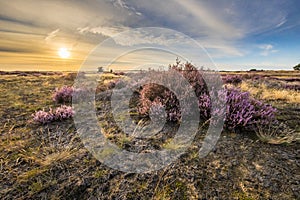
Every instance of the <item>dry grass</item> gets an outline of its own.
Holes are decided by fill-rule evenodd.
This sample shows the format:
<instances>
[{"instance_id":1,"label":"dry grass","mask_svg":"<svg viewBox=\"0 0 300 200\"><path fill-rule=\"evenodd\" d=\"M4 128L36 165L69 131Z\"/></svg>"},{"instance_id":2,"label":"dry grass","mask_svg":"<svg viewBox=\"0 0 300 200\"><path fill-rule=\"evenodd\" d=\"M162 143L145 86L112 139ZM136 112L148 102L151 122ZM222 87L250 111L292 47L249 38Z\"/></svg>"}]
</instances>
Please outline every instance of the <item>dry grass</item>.
<instances>
[{"instance_id":1,"label":"dry grass","mask_svg":"<svg viewBox=\"0 0 300 200\"><path fill-rule=\"evenodd\" d=\"M263 126L257 126L256 134L261 141L264 142L271 144L288 144L294 142L300 141L300 133L290 128L285 124L284 123L280 123L278 124L270 124Z\"/></svg>"},{"instance_id":2,"label":"dry grass","mask_svg":"<svg viewBox=\"0 0 300 200\"><path fill-rule=\"evenodd\" d=\"M247 91L251 93L250 94L257 98L265 100L278 101L284 101L288 103L300 103L300 92L295 91L291 90L281 89L281 90L270 88L269 88L263 83L262 83L255 85L251 84L251 82L244 81L240 86L240 87L243 91Z\"/></svg>"},{"instance_id":3,"label":"dry grass","mask_svg":"<svg viewBox=\"0 0 300 200\"><path fill-rule=\"evenodd\" d=\"M248 91L254 97L268 102L272 102L272 105L276 104L277 106L282 104L287 105L285 109L293 109L291 108L300 104L300 92L293 90L269 88L265 83L254 83L250 81L243 81L240 87L243 91ZM278 124L271 124L264 126L257 125L256 132L255 132L260 141L271 144L286 144L300 141L300 135L299 131L297 127L293 122L295 120L288 120L289 127L286 121L283 121L285 117L280 111L279 113L282 122ZM291 115L294 111L290 110ZM292 117L296 119L296 116ZM293 126L293 129L289 128Z\"/></svg>"},{"instance_id":4,"label":"dry grass","mask_svg":"<svg viewBox=\"0 0 300 200\"><path fill-rule=\"evenodd\" d=\"M45 157L44 159L40 160L39 164L40 163L43 166L48 166L57 162L63 161L71 158L72 156L72 151L67 150L63 150L63 151L53 153L46 156Z\"/></svg>"}]
</instances>

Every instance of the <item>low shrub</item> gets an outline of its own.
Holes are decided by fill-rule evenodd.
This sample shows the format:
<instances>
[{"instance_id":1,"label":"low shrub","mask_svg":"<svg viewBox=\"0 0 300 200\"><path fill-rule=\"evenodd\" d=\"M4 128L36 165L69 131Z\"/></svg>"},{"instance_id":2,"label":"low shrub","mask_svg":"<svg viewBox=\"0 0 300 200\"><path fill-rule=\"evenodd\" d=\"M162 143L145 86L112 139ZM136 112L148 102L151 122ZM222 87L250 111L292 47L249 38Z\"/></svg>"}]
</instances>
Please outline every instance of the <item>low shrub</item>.
<instances>
[{"instance_id":1,"label":"low shrub","mask_svg":"<svg viewBox=\"0 0 300 200\"><path fill-rule=\"evenodd\" d=\"M264 81L264 83L268 88L280 90L291 90L300 91L300 84L295 82L293 84L280 81L276 81L270 80L272 81L268 80L270 81Z\"/></svg>"},{"instance_id":2,"label":"low shrub","mask_svg":"<svg viewBox=\"0 0 300 200\"><path fill-rule=\"evenodd\" d=\"M231 88L224 88L224 90L218 92L218 98L214 98L214 100L220 99L226 93L226 111L225 128L233 131L243 129L248 129L253 130L255 124L266 124L275 120L276 109L271 106L251 97L249 92L243 92L237 89ZM152 105L156 105L163 106L167 114L167 121L180 121L182 112L188 112L190 111L181 110L179 106L179 102L175 94L166 88L156 84L146 84L139 91L139 98L138 111L141 116L148 116ZM196 69L192 64L188 63L184 64L177 63L173 65L169 68L179 72L187 79L193 88L198 99L198 107L200 111L200 120L206 120L211 118L211 110L212 104L210 94L204 79L204 73ZM178 87L182 87L180 82L178 82Z\"/></svg>"},{"instance_id":3,"label":"low shrub","mask_svg":"<svg viewBox=\"0 0 300 200\"><path fill-rule=\"evenodd\" d=\"M72 118L74 114L74 111L72 107L71 106L61 105L60 107L56 108L54 114L55 120L62 120Z\"/></svg>"},{"instance_id":4,"label":"low shrub","mask_svg":"<svg viewBox=\"0 0 300 200\"><path fill-rule=\"evenodd\" d=\"M70 86L64 86L60 88L56 88L54 93L53 94L52 99L53 97L53 100L57 103L70 103L72 101L72 97L74 90L74 88Z\"/></svg>"},{"instance_id":5,"label":"low shrub","mask_svg":"<svg viewBox=\"0 0 300 200\"><path fill-rule=\"evenodd\" d=\"M226 111L225 128L230 130L247 129L253 130L255 125L258 124L264 125L270 123L275 120L276 109L271 106L251 97L249 92L241 92L240 90L232 88L228 88L226 98Z\"/></svg>"},{"instance_id":6,"label":"low shrub","mask_svg":"<svg viewBox=\"0 0 300 200\"><path fill-rule=\"evenodd\" d=\"M51 109L47 112L43 110L39 111L38 111L32 115L33 119L33 121L40 124L44 124L49 123L55 120L54 113L53 114L52 109Z\"/></svg>"},{"instance_id":7,"label":"low shrub","mask_svg":"<svg viewBox=\"0 0 300 200\"><path fill-rule=\"evenodd\" d=\"M227 75L223 77L222 78L225 84L230 84L237 85L241 83L242 81L242 77L241 77L237 75Z\"/></svg>"},{"instance_id":8,"label":"low shrub","mask_svg":"<svg viewBox=\"0 0 300 200\"><path fill-rule=\"evenodd\" d=\"M140 97L138 107L138 112L143 116L149 116L150 111L150 109L152 113L155 110L151 110L151 107L164 107L167 113L167 120L170 121L179 121L181 118L181 113L179 105L179 102L175 94L168 89L163 86L155 84L148 84L143 86L140 92ZM154 114L158 117L158 113L155 112ZM159 110L156 111L159 112Z\"/></svg>"},{"instance_id":9,"label":"low shrub","mask_svg":"<svg viewBox=\"0 0 300 200\"><path fill-rule=\"evenodd\" d=\"M284 84L284 89L293 90L300 91L300 85L298 84L292 84L294 85L290 84L286 84L285 86Z\"/></svg>"},{"instance_id":10,"label":"low shrub","mask_svg":"<svg viewBox=\"0 0 300 200\"><path fill-rule=\"evenodd\" d=\"M38 111L32 115L34 123L35 122L41 124L46 124L55 121L60 121L71 118L74 116L74 111L72 107L71 106L61 105L61 106L57 108L54 111L51 107L48 112L44 110Z\"/></svg>"}]
</instances>

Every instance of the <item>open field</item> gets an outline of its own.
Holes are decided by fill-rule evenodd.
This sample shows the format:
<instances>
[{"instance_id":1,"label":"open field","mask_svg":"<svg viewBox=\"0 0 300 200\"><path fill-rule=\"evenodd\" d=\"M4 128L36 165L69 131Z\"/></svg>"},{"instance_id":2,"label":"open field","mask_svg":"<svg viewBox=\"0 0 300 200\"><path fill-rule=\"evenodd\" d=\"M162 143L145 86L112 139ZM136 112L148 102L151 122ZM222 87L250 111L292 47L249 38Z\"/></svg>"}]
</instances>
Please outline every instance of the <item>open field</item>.
<instances>
[{"instance_id":1,"label":"open field","mask_svg":"<svg viewBox=\"0 0 300 200\"><path fill-rule=\"evenodd\" d=\"M198 158L198 152L207 127L199 130L192 144L185 153L176 161L162 170L141 174L125 173L111 169L95 159L91 153L87 151L76 132L73 120L57 121L41 125L32 122L32 114L39 110L56 107L60 105L52 100L52 95L55 88L73 84L75 76L67 73L30 73L21 72L13 74L1 73L0 78L0 117L1 122L0 133L0 199L246 199L300 199L300 153L299 142L277 142L282 144L268 144L272 139L260 138L254 133L248 133L229 131L224 131L214 149L203 159ZM300 84L300 72L292 71L259 71L257 72L222 72L222 75L248 75L239 84L234 86L250 92L252 96L274 106L279 111L276 115L277 119L296 135L300 132L300 91L289 87ZM124 136L116 126L111 126L112 122L108 108L110 103L104 98L96 98L97 113L105 130L105 136L122 148L134 151L145 151L139 148L137 140ZM166 128L161 132L172 138L172 126ZM160 144L153 142L150 147L156 149ZM106 76L105 80L116 79L117 76L110 77ZM107 86L100 85L100 90L105 90ZM280 139L274 138L274 143Z\"/></svg>"}]
</instances>

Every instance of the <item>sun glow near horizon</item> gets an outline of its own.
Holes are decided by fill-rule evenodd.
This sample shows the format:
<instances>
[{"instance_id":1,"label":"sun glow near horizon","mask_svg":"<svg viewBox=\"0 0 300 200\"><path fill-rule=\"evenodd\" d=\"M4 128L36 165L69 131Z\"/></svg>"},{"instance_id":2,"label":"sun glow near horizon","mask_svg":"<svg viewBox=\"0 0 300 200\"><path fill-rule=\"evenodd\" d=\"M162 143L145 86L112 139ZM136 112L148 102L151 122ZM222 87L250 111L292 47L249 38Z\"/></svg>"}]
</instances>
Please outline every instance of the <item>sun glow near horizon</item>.
<instances>
[{"instance_id":1,"label":"sun glow near horizon","mask_svg":"<svg viewBox=\"0 0 300 200\"><path fill-rule=\"evenodd\" d=\"M70 58L71 54L68 48L62 47L60 49L59 47L58 53L59 57L63 59L67 59Z\"/></svg>"}]
</instances>

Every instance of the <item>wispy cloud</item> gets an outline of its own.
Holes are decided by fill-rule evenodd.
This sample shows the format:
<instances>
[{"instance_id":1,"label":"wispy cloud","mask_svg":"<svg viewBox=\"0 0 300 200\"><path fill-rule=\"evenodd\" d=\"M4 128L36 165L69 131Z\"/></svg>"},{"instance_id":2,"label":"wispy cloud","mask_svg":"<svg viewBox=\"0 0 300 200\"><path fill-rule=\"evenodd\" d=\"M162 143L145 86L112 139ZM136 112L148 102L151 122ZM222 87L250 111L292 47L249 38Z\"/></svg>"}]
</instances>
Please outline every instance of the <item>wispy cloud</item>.
<instances>
[{"instance_id":1,"label":"wispy cloud","mask_svg":"<svg viewBox=\"0 0 300 200\"><path fill-rule=\"evenodd\" d=\"M104 36L111 37L115 35L124 31L126 31L130 29L129 27L121 26L100 26L98 27L89 27L77 28L77 29L80 34L84 34L89 32L95 34L102 34Z\"/></svg>"},{"instance_id":2,"label":"wispy cloud","mask_svg":"<svg viewBox=\"0 0 300 200\"><path fill-rule=\"evenodd\" d=\"M51 32L45 37L45 41L48 42L52 40L53 38L57 36L57 34L60 30L61 29L57 29Z\"/></svg>"},{"instance_id":3,"label":"wispy cloud","mask_svg":"<svg viewBox=\"0 0 300 200\"><path fill-rule=\"evenodd\" d=\"M279 23L274 27L278 28L285 24L287 22L286 17L283 17L281 21L279 21Z\"/></svg>"},{"instance_id":4,"label":"wispy cloud","mask_svg":"<svg viewBox=\"0 0 300 200\"><path fill-rule=\"evenodd\" d=\"M126 9L127 10L131 12L129 13L133 13L139 16L143 15L141 14L143 13L138 12L134 7L130 6L123 0L111 0L114 6L118 8Z\"/></svg>"},{"instance_id":5,"label":"wispy cloud","mask_svg":"<svg viewBox=\"0 0 300 200\"><path fill-rule=\"evenodd\" d=\"M274 46L270 44L262 44L264 45L260 45L259 48L260 49L263 51L260 53L260 55L265 56L267 56L271 54L271 53L275 53L279 51L275 49L274 50Z\"/></svg>"},{"instance_id":6,"label":"wispy cloud","mask_svg":"<svg viewBox=\"0 0 300 200\"><path fill-rule=\"evenodd\" d=\"M186 11L191 13L196 19L198 23L193 25L199 25L199 24L203 26L203 24L207 31L208 30L211 35L216 36L228 38L239 38L242 36L239 30L235 27L225 21L221 18L218 18L211 9L209 9L202 4L201 1L187 0L183 1L179 0L175 1L187 10Z\"/></svg>"}]
</instances>

